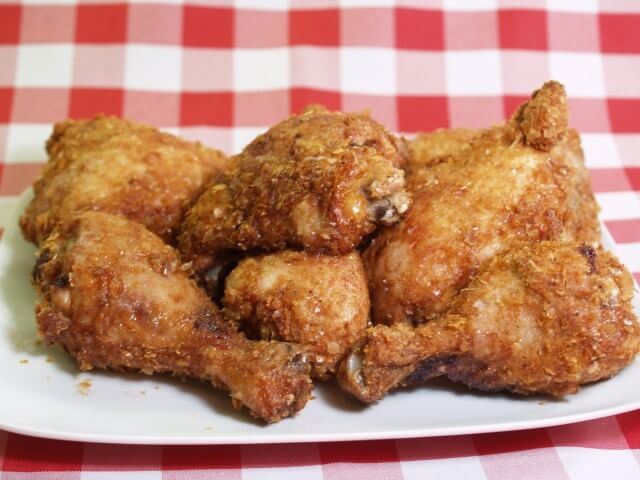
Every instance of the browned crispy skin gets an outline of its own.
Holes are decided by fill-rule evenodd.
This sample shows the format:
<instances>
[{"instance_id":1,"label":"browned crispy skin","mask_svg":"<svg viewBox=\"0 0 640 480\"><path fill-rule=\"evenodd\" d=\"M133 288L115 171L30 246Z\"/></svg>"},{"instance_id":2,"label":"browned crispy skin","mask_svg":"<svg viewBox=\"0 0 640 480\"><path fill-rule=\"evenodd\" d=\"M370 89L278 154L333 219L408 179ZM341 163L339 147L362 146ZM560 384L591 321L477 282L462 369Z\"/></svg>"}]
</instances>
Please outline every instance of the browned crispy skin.
<instances>
[{"instance_id":1,"label":"browned crispy skin","mask_svg":"<svg viewBox=\"0 0 640 480\"><path fill-rule=\"evenodd\" d=\"M441 375L474 388L488 391L507 390L521 394L543 393L558 397L577 392L580 385L610 377L631 362L640 349L640 327L632 309L633 282L627 270L610 254L586 244L550 242L514 244L508 252L494 257L460 295L446 315L415 328L402 324L391 326L379 325L369 330L366 337L339 367L338 379L343 387L364 402L375 402L396 386L418 382Z\"/></svg>"},{"instance_id":2,"label":"browned crispy skin","mask_svg":"<svg viewBox=\"0 0 640 480\"><path fill-rule=\"evenodd\" d=\"M34 183L34 197L20 221L25 238L36 244L42 242L57 225L79 211L96 210L122 215L141 223L168 242L173 241L186 211L224 163L225 158L222 153L159 131L155 128L112 117L99 116L91 120L76 121L70 120L56 124L47 144L49 159L41 175Z\"/></svg>"},{"instance_id":3,"label":"browned crispy skin","mask_svg":"<svg viewBox=\"0 0 640 480\"><path fill-rule=\"evenodd\" d=\"M456 128L452 129L439 129L431 132L419 133L416 138L408 142L408 147L409 157L405 169L409 172L416 172L423 168L432 166L446 160L453 155L457 154L469 146L471 140L481 131L464 128Z\"/></svg>"},{"instance_id":4,"label":"browned crispy skin","mask_svg":"<svg viewBox=\"0 0 640 480\"><path fill-rule=\"evenodd\" d=\"M325 379L333 375L338 362L355 342L364 335L368 322L370 305L366 279L359 254L355 252L344 256L313 255L302 252L286 251L242 260L227 278L224 301L225 314L236 321L251 338L284 340L298 344L307 351L314 377Z\"/></svg>"},{"instance_id":5,"label":"browned crispy skin","mask_svg":"<svg viewBox=\"0 0 640 480\"><path fill-rule=\"evenodd\" d=\"M566 96L564 88L559 82L549 81L544 84L542 88L533 92L531 100L525 103L514 113L512 125L517 129L522 136L523 143L544 152L548 152L563 140L568 129L569 115Z\"/></svg>"},{"instance_id":6,"label":"browned crispy skin","mask_svg":"<svg viewBox=\"0 0 640 480\"><path fill-rule=\"evenodd\" d=\"M186 259L193 260L197 271L203 271L213 264L215 258L228 251L265 250L280 250L290 246L313 252L345 254L357 247L365 236L373 232L378 224L390 225L396 222L409 207L409 198L404 189L404 172L398 167L403 161L404 144L366 114L348 114L315 107L279 123L251 142L242 153L232 158L228 166L188 213L180 237L179 247Z\"/></svg>"},{"instance_id":7,"label":"browned crispy skin","mask_svg":"<svg viewBox=\"0 0 640 480\"><path fill-rule=\"evenodd\" d=\"M561 137L552 127L566 123L567 111L559 108L543 114L540 104L535 109L525 106L507 124L479 132L471 139L468 146L432 165L412 171L408 178L408 187L413 193L413 205L405 219L394 227L386 229L375 239L363 256L369 279L373 305L372 314L374 322L390 324L401 322L418 324L437 317L445 311L459 291L464 288L483 263L506 248L512 241L571 240L592 242L599 240L598 208L593 195L577 133L569 129ZM550 81L531 102L546 99L552 106L565 105L562 87ZM557 143L548 151L542 151L527 145L532 142L549 146L543 138ZM535 118L528 118L527 112L535 112ZM527 124L531 130L523 130Z\"/></svg>"},{"instance_id":8,"label":"browned crispy skin","mask_svg":"<svg viewBox=\"0 0 640 480\"><path fill-rule=\"evenodd\" d=\"M310 397L312 387L306 355L293 345L276 342L251 341L222 319L216 307L189 277L189 268L180 262L175 250L142 226L123 217L99 212L86 212L55 230L42 245L34 272L34 283L40 294L36 315L40 333L48 344L58 343L77 360L81 369L98 368L141 371L145 373L166 372L210 381L215 386L229 390L235 405L245 405L254 416L273 422L294 414L302 408Z\"/></svg>"}]
</instances>

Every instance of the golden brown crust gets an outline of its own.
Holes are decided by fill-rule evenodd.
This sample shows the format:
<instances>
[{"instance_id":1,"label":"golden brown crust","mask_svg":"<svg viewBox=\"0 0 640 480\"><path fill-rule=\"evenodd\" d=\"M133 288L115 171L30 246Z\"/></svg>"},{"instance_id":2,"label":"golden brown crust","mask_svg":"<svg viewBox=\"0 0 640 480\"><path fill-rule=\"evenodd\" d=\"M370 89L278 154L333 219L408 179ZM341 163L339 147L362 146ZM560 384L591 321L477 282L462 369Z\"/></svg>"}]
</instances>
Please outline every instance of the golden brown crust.
<instances>
[{"instance_id":1,"label":"golden brown crust","mask_svg":"<svg viewBox=\"0 0 640 480\"><path fill-rule=\"evenodd\" d=\"M99 116L91 120L74 121L70 120L56 124L46 147L50 158L40 177L34 183L34 197L20 221L25 238L36 244L41 243L57 225L79 211L96 210L122 215L141 223L168 242L173 240L188 208L225 161L224 154L196 143L188 142L149 126L111 117Z\"/></svg>"},{"instance_id":2,"label":"golden brown crust","mask_svg":"<svg viewBox=\"0 0 640 480\"><path fill-rule=\"evenodd\" d=\"M394 224L408 208L409 198L404 189L404 172L398 167L403 161L398 140L365 114L348 114L328 111L316 107L282 122L251 142L240 155L232 158L229 165L189 212L181 232L179 246L186 259L194 261L198 271L212 264L212 258L227 251L266 250L279 250L290 246L314 252L337 254L349 253L379 224Z\"/></svg>"},{"instance_id":3,"label":"golden brown crust","mask_svg":"<svg viewBox=\"0 0 640 480\"><path fill-rule=\"evenodd\" d=\"M558 397L577 392L580 385L610 377L631 362L640 349L640 326L632 308L633 283L630 274L616 258L597 247L585 244L551 242L515 243L506 253L495 256L460 295L446 315L414 329L406 325L376 326L368 331L367 336L341 365L338 378L342 386L364 402L376 401L397 386L443 375L474 388L492 391L505 389L521 394L543 393Z\"/></svg>"},{"instance_id":4,"label":"golden brown crust","mask_svg":"<svg viewBox=\"0 0 640 480\"><path fill-rule=\"evenodd\" d=\"M408 147L409 157L405 169L409 172L416 172L420 169L430 167L443 161L447 161L448 158L459 153L468 147L471 141L481 131L464 128L455 128L453 129L440 129L430 132L420 133L412 140L408 142Z\"/></svg>"},{"instance_id":5,"label":"golden brown crust","mask_svg":"<svg viewBox=\"0 0 640 480\"><path fill-rule=\"evenodd\" d=\"M244 259L227 277L224 300L225 314L236 321L251 338L282 340L298 344L307 351L312 368L312 376L325 379L333 375L337 364L351 346L363 336L367 327L370 307L366 279L360 256L356 252L343 256L314 255L301 252L284 251L279 253Z\"/></svg>"},{"instance_id":6,"label":"golden brown crust","mask_svg":"<svg viewBox=\"0 0 640 480\"><path fill-rule=\"evenodd\" d=\"M527 145L546 152L562 141L568 129L569 113L564 87L558 81L548 81L538 90L533 93L531 100L523 104L514 114L512 118L517 125L524 138Z\"/></svg>"},{"instance_id":7,"label":"golden brown crust","mask_svg":"<svg viewBox=\"0 0 640 480\"><path fill-rule=\"evenodd\" d=\"M39 331L47 343L58 343L76 359L82 369L100 368L141 371L148 374L163 372L209 380L217 387L228 389L234 399L247 407L253 415L270 422L295 414L310 398L311 387L308 363L303 352L290 344L249 341L228 322L223 320L217 309L189 276L189 266L180 263L176 251L142 226L123 217L97 212L85 212L59 227L42 245L34 271L34 283L40 294L36 315Z\"/></svg>"},{"instance_id":8,"label":"golden brown crust","mask_svg":"<svg viewBox=\"0 0 640 480\"><path fill-rule=\"evenodd\" d=\"M589 175L585 167L578 135L572 131L565 132L562 140L548 152L542 152L514 139L515 125L513 121L505 125L478 132L465 148L434 165L414 171L408 176L408 187L413 193L413 205L405 219L393 227L384 230L372 243L363 256L369 278L373 305L372 314L374 322L391 324L399 322L420 323L435 318L444 312L461 289L466 285L483 263L506 248L515 240L570 240L594 242L599 240L598 208L591 190Z\"/></svg>"}]
</instances>

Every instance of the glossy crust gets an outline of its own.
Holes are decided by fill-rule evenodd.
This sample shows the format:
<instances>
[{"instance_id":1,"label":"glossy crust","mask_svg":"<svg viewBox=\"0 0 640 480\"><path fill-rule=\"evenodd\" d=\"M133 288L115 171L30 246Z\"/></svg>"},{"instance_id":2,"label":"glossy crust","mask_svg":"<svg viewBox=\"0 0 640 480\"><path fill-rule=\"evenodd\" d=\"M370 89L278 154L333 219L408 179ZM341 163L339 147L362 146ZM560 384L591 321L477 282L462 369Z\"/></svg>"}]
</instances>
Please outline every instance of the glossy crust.
<instances>
[{"instance_id":1,"label":"glossy crust","mask_svg":"<svg viewBox=\"0 0 640 480\"><path fill-rule=\"evenodd\" d=\"M427 168L422 168L408 175L408 187L413 193L413 205L405 219L394 227L386 229L374 240L363 256L369 279L373 305L372 314L374 322L389 324L401 322L416 324L438 317L446 310L459 291L464 288L483 263L509 246L513 241L570 240L594 242L599 240L598 208L593 195L577 133L569 129L561 137L553 128L535 124L535 120L548 121L555 125L562 124L567 112L553 111L558 119L551 121L536 108L536 118L531 119L525 115L531 110L525 107L507 124L476 133L467 147ZM535 132L555 132L544 138L558 140L549 151L541 151L528 145L529 131L523 131L525 120ZM563 90L554 83L547 83L543 88L564 98ZM543 142L539 133L530 133L537 143ZM561 100L549 101L554 105L565 105ZM538 93L536 100L550 96Z\"/></svg>"},{"instance_id":2,"label":"glossy crust","mask_svg":"<svg viewBox=\"0 0 640 480\"><path fill-rule=\"evenodd\" d=\"M50 158L40 177L33 183L34 197L20 221L25 238L36 244L41 243L57 225L79 211L96 210L122 215L141 223L168 242L172 242L187 210L225 161L222 153L159 131L155 128L112 117L99 116L91 120L69 120L56 124L46 147Z\"/></svg>"},{"instance_id":3,"label":"glossy crust","mask_svg":"<svg viewBox=\"0 0 640 480\"><path fill-rule=\"evenodd\" d=\"M189 277L189 268L180 262L174 249L140 225L123 217L97 212L85 212L53 232L41 247L33 276L39 295L36 317L40 333L48 344L58 343L77 360L82 370L94 368L141 371L148 374L165 372L207 380L215 386L229 390L235 406L245 405L254 416L273 422L294 414L302 408L310 397L312 388L305 354L291 344L249 341L230 324L222 319L217 309Z\"/></svg>"},{"instance_id":4,"label":"glossy crust","mask_svg":"<svg viewBox=\"0 0 640 480\"><path fill-rule=\"evenodd\" d=\"M546 242L534 243L515 244L507 253L494 257L460 295L446 315L416 328L400 324L391 327L380 325L369 330L366 337L340 366L339 381L343 387L364 402L375 402L396 386L423 381L442 374L473 388L489 391L506 390L521 394L543 393L558 397L577 392L580 385L608 378L630 363L640 349L640 325L632 309L633 282L627 270L609 253L585 244Z\"/></svg>"},{"instance_id":5,"label":"glossy crust","mask_svg":"<svg viewBox=\"0 0 640 480\"><path fill-rule=\"evenodd\" d=\"M338 362L355 342L363 336L368 325L370 303L365 274L359 254L355 252L344 256L313 255L302 252L283 251L279 253L244 259L227 277L224 301L225 314L236 321L251 338L283 340L297 344L307 351L314 377L324 379L333 375Z\"/></svg>"},{"instance_id":6,"label":"glossy crust","mask_svg":"<svg viewBox=\"0 0 640 480\"><path fill-rule=\"evenodd\" d=\"M242 153L232 158L228 166L188 213L180 238L179 247L186 259L193 260L197 271L205 270L227 251L266 250L279 250L289 247L303 248L307 251L340 254L349 253L380 224L392 225L408 210L410 200L404 189L404 173L398 166L403 162L404 144L366 114L346 114L313 107L276 125L250 143Z\"/></svg>"}]
</instances>

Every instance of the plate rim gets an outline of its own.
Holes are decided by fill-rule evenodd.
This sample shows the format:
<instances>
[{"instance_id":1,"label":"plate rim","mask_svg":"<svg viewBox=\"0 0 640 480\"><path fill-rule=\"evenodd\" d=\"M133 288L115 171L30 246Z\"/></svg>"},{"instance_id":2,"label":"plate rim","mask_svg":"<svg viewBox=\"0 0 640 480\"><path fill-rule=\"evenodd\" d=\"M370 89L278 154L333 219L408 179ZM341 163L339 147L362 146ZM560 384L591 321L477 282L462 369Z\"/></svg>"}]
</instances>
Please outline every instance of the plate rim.
<instances>
[{"instance_id":1,"label":"plate rim","mask_svg":"<svg viewBox=\"0 0 640 480\"><path fill-rule=\"evenodd\" d=\"M339 433L302 434L294 433L258 435L243 434L236 437L217 435L190 436L144 435L127 435L79 433L60 430L32 428L0 421L0 428L7 432L54 440L106 444L139 445L164 445L168 446L191 445L250 445L316 443L369 441L470 435L519 431L560 426L604 418L640 409L640 399L634 402L594 411L539 420L528 420L468 426L428 428L390 431ZM296 421L293 417L285 420Z\"/></svg>"}]
</instances>

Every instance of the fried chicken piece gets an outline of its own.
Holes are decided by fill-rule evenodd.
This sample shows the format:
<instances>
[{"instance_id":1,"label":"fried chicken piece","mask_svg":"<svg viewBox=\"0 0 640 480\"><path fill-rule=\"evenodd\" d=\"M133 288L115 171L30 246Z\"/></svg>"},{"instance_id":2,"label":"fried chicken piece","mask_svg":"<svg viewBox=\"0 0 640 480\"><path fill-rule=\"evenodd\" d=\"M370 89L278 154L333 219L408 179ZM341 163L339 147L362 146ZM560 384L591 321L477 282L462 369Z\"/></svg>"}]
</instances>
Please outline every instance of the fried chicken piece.
<instances>
[{"instance_id":1,"label":"fried chicken piece","mask_svg":"<svg viewBox=\"0 0 640 480\"><path fill-rule=\"evenodd\" d=\"M586 244L551 242L515 244L508 252L494 257L460 295L446 315L415 328L402 324L392 326L380 325L370 329L366 337L340 366L338 377L341 385L363 402L372 402L380 399L391 389L442 375L473 388L488 391L506 390L521 394L540 393L558 397L577 392L580 385L608 378L630 363L640 349L640 326L632 310L633 281L627 270L610 254Z\"/></svg>"},{"instance_id":2,"label":"fried chicken piece","mask_svg":"<svg viewBox=\"0 0 640 480\"><path fill-rule=\"evenodd\" d=\"M304 406L311 394L310 368L304 352L289 343L250 341L223 319L215 306L189 276L189 267L179 261L176 251L144 227L123 217L99 212L85 212L60 227L42 244L33 276L40 299L36 309L36 317L40 333L48 344L58 343L75 359L84 371L92 368L141 371L147 374L165 372L210 381L214 386L229 390L235 406L245 405L254 416L273 422L294 414Z\"/></svg>"},{"instance_id":3,"label":"fried chicken piece","mask_svg":"<svg viewBox=\"0 0 640 480\"><path fill-rule=\"evenodd\" d=\"M403 162L404 144L366 114L346 114L313 107L276 125L252 141L242 153L232 158L228 166L188 213L180 238L179 247L185 258L192 261L199 272L207 270L226 252L254 250L271 251L292 247L301 248L313 253L346 254L358 246L365 237L376 229L377 225L393 225L408 210L410 199L404 188L404 172L399 167Z\"/></svg>"},{"instance_id":4,"label":"fried chicken piece","mask_svg":"<svg viewBox=\"0 0 640 480\"><path fill-rule=\"evenodd\" d=\"M302 252L284 251L241 261L227 278L224 300L225 314L236 321L250 338L257 338L282 340L300 345L307 352L312 368L312 376L323 379L333 376L337 364L356 341L363 336L368 325L370 303L365 274L359 254L355 252L344 256L313 255Z\"/></svg>"},{"instance_id":5,"label":"fried chicken piece","mask_svg":"<svg viewBox=\"0 0 640 480\"><path fill-rule=\"evenodd\" d=\"M568 112L558 106L566 106L563 87L550 81L508 123L476 134L467 146L433 166L410 173L407 186L413 192L413 206L404 221L382 232L366 251L363 258L369 279L373 305L372 314L375 323L391 324L401 322L419 324L441 315L485 261L506 248L515 240L570 240L592 242L599 241L598 207L593 196L577 133L568 129L561 136L558 127L565 124ZM557 143L546 152L531 145L549 147L552 140ZM543 112L542 99L554 108Z\"/></svg>"},{"instance_id":6,"label":"fried chicken piece","mask_svg":"<svg viewBox=\"0 0 640 480\"><path fill-rule=\"evenodd\" d=\"M69 120L56 124L46 146L49 158L40 177L33 183L34 197L20 221L21 228L26 239L36 244L42 243L58 223L65 221L79 211L96 210L122 215L141 223L168 242L172 242L187 210L224 163L225 157L222 153L159 131L155 128L112 117L99 116L91 120Z\"/></svg>"},{"instance_id":7,"label":"fried chicken piece","mask_svg":"<svg viewBox=\"0 0 640 480\"><path fill-rule=\"evenodd\" d=\"M453 129L439 129L431 132L421 133L416 136L416 138L408 142L409 157L405 169L409 172L416 172L423 168L432 166L443 161L446 161L448 157L459 153L463 150L468 147L471 141L481 131L464 128L457 128Z\"/></svg>"}]
</instances>

